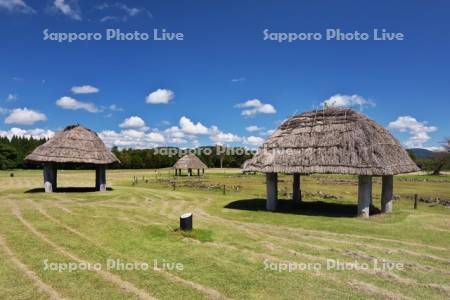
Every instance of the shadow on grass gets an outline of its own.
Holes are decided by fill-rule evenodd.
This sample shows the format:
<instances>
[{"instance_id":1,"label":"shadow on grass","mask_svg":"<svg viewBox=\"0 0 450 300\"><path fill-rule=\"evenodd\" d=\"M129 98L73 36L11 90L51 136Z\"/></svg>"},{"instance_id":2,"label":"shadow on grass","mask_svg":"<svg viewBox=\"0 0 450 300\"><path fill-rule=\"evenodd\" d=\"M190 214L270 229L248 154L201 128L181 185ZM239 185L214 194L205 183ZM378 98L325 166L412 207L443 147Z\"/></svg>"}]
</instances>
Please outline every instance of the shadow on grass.
<instances>
[{"instance_id":1,"label":"shadow on grass","mask_svg":"<svg viewBox=\"0 0 450 300\"><path fill-rule=\"evenodd\" d=\"M356 217L357 213L357 204L348 204L332 203L321 201L304 201L300 203L295 203L291 200L284 200L280 199L278 202L277 208L275 212L280 213L300 215L336 217ZM232 209L252 211L266 211L266 199L244 199L240 200L234 201L226 205L225 208ZM379 209L371 205L370 210L370 215L374 215L380 213Z\"/></svg>"},{"instance_id":2,"label":"shadow on grass","mask_svg":"<svg viewBox=\"0 0 450 300\"><path fill-rule=\"evenodd\" d=\"M57 188L56 193L80 193L97 192L95 188L96 187L63 187L61 188ZM44 188L35 188L33 189L31 189L24 192L26 193L43 193L45 192ZM113 189L109 187L107 187L107 191L112 191Z\"/></svg>"}]
</instances>

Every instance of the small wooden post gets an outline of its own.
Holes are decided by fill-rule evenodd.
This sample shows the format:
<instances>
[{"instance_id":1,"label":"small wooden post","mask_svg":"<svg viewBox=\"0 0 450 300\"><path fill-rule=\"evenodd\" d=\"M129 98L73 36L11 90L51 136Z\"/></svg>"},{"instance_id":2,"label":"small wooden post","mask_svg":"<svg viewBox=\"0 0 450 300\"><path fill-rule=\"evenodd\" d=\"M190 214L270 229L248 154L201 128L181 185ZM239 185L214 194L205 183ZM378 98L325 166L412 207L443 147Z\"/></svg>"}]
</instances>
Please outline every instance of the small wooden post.
<instances>
[{"instance_id":1,"label":"small wooden post","mask_svg":"<svg viewBox=\"0 0 450 300\"><path fill-rule=\"evenodd\" d=\"M180 218L180 229L184 231L192 231L193 227L193 214L191 213L184 213Z\"/></svg>"},{"instance_id":2,"label":"small wooden post","mask_svg":"<svg viewBox=\"0 0 450 300\"><path fill-rule=\"evenodd\" d=\"M392 212L393 194L393 178L392 174L387 176L382 176L382 185L381 206L381 211L384 213L388 213Z\"/></svg>"},{"instance_id":3,"label":"small wooden post","mask_svg":"<svg viewBox=\"0 0 450 300\"><path fill-rule=\"evenodd\" d=\"M197 169L197 176L200 176L200 169Z\"/></svg>"},{"instance_id":4,"label":"small wooden post","mask_svg":"<svg viewBox=\"0 0 450 300\"><path fill-rule=\"evenodd\" d=\"M414 197L414 209L417 209L418 207L418 194L415 194Z\"/></svg>"},{"instance_id":5,"label":"small wooden post","mask_svg":"<svg viewBox=\"0 0 450 300\"><path fill-rule=\"evenodd\" d=\"M277 173L266 173L266 193L267 191L266 209L269 211L275 211L277 206L278 198L277 199L278 189L277 183L278 183L277 177Z\"/></svg>"},{"instance_id":6,"label":"small wooden post","mask_svg":"<svg viewBox=\"0 0 450 300\"><path fill-rule=\"evenodd\" d=\"M300 174L298 173L294 173L293 176L293 187L292 200L296 203L300 203L302 200L300 185Z\"/></svg>"},{"instance_id":7,"label":"small wooden post","mask_svg":"<svg viewBox=\"0 0 450 300\"><path fill-rule=\"evenodd\" d=\"M358 181L358 214L357 212L358 217L361 217L368 218L370 213L370 205L371 193L372 177L370 176L360 175Z\"/></svg>"},{"instance_id":8,"label":"small wooden post","mask_svg":"<svg viewBox=\"0 0 450 300\"><path fill-rule=\"evenodd\" d=\"M223 195L226 195L226 185L223 185Z\"/></svg>"},{"instance_id":9,"label":"small wooden post","mask_svg":"<svg viewBox=\"0 0 450 300\"><path fill-rule=\"evenodd\" d=\"M204 175L204 168L202 168L202 175Z\"/></svg>"}]
</instances>

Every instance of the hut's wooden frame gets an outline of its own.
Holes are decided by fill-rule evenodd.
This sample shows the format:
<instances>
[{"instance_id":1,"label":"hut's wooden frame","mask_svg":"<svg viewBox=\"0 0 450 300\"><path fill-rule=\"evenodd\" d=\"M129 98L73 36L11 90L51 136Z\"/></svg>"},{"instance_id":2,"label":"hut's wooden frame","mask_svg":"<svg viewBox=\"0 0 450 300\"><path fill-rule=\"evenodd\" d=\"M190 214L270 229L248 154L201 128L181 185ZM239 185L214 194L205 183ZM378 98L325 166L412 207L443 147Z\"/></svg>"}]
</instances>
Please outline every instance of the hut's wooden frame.
<instances>
[{"instance_id":1,"label":"hut's wooden frame","mask_svg":"<svg viewBox=\"0 0 450 300\"><path fill-rule=\"evenodd\" d=\"M329 174L349 174L358 175L358 210L357 215L361 217L369 217L369 212L372 201L372 176L382 176L381 210L384 214L392 211L393 189L393 176L402 173L417 172L419 169L396 139L384 128L360 113L350 109L329 108L303 113L292 117L285 121L266 141L255 156L243 164L243 172L261 172L266 173L267 198L266 209L270 211L276 210L277 204L277 173L293 174L293 201L301 203L301 191L300 174L324 173Z\"/></svg>"},{"instance_id":2,"label":"hut's wooden frame","mask_svg":"<svg viewBox=\"0 0 450 300\"><path fill-rule=\"evenodd\" d=\"M193 170L197 169L197 176L204 175L205 170L207 167L198 157L192 154L187 154L182 157L175 163L173 167L175 171L175 176L181 176L182 174L182 170L187 170L188 176L193 176Z\"/></svg>"},{"instance_id":3,"label":"hut's wooden frame","mask_svg":"<svg viewBox=\"0 0 450 300\"><path fill-rule=\"evenodd\" d=\"M44 190L49 193L57 191L57 166L64 163L79 164L90 164L95 166L95 191L106 191L106 166L111 163L120 162L115 155L108 150L102 141L94 131L83 127L77 124L68 126L57 134L44 144L36 148L31 154L26 157L27 161L35 163L43 163Z\"/></svg>"}]
</instances>

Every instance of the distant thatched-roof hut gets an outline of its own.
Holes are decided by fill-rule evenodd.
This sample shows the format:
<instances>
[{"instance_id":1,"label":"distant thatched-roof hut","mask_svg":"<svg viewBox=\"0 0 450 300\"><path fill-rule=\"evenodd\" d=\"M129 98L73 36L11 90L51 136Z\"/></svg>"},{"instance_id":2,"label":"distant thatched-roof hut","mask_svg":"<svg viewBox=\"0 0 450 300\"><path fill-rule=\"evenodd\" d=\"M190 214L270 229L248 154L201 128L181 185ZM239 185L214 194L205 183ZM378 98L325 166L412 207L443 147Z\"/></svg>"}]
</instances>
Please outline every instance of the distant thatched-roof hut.
<instances>
[{"instance_id":1,"label":"distant thatched-roof hut","mask_svg":"<svg viewBox=\"0 0 450 300\"><path fill-rule=\"evenodd\" d=\"M382 176L383 181L382 204L382 211L387 212L391 210L393 175L418 171L419 169L400 144L387 130L364 115L351 109L332 108L307 112L293 116L284 122L266 141L255 156L243 166L243 171L252 171L267 173L268 209L273 211L276 207L277 188L276 184L278 172L294 174L294 189L293 194L294 200L301 201L301 194L299 190L300 180L299 174L321 173L350 174L359 175L359 196L358 215L368 216L368 211L371 199L371 188L372 176Z\"/></svg>"},{"instance_id":2,"label":"distant thatched-roof hut","mask_svg":"<svg viewBox=\"0 0 450 300\"><path fill-rule=\"evenodd\" d=\"M175 170L175 175L181 175L181 170L184 169L188 170L188 175L190 176L192 175L192 171L193 169L197 169L197 174L200 175L200 170L202 170L202 174L204 173L204 169L208 168L207 167L198 157L192 154L187 154L182 157L175 163L173 167Z\"/></svg>"},{"instance_id":3,"label":"distant thatched-roof hut","mask_svg":"<svg viewBox=\"0 0 450 300\"><path fill-rule=\"evenodd\" d=\"M94 131L83 127L79 125L69 125L44 144L38 147L30 154L25 158L27 161L37 163L44 163L44 173L45 191L50 192L55 191L57 187L57 164L69 163L86 164L93 164L96 168L96 190L102 191L106 190L106 174L105 169L106 165L116 162L120 162L114 154L109 151L103 142Z\"/></svg>"}]
</instances>

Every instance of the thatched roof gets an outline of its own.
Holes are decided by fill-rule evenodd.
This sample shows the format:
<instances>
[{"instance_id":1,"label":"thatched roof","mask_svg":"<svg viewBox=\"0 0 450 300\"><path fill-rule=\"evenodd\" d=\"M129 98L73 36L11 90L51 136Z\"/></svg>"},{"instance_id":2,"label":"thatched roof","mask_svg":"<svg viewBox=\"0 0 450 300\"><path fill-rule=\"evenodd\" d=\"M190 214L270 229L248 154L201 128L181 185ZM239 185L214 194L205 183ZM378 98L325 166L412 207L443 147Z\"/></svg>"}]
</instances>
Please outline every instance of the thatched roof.
<instances>
[{"instance_id":1,"label":"thatched roof","mask_svg":"<svg viewBox=\"0 0 450 300\"><path fill-rule=\"evenodd\" d=\"M187 154L179 159L174 165L173 168L178 169L206 169L207 167L198 157L192 154Z\"/></svg>"},{"instance_id":2,"label":"thatched roof","mask_svg":"<svg viewBox=\"0 0 450 300\"><path fill-rule=\"evenodd\" d=\"M391 175L418 171L419 169L400 144L387 130L364 115L351 109L333 108L308 112L293 116L284 122L266 141L255 156L250 161L246 161L243 171L298 173L327 173L369 175Z\"/></svg>"},{"instance_id":3,"label":"thatched roof","mask_svg":"<svg viewBox=\"0 0 450 300\"><path fill-rule=\"evenodd\" d=\"M61 131L56 133L57 134L44 144L38 147L30 154L25 158L27 161L34 162L77 163L102 164L108 164L116 162L120 162L114 154L109 151L103 142L94 131L83 127L79 125L69 125Z\"/></svg>"}]
</instances>

